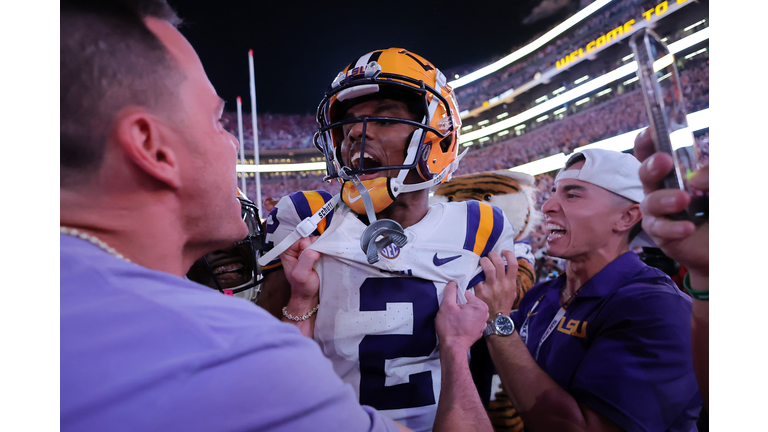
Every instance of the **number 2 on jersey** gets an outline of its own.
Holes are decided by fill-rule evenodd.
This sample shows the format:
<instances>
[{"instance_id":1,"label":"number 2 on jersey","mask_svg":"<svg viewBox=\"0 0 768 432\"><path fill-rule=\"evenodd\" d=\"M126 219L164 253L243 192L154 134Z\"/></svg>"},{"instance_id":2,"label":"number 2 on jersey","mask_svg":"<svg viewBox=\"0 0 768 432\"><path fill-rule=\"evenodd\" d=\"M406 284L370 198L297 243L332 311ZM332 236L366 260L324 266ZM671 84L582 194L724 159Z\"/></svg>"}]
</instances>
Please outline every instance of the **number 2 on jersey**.
<instances>
[{"instance_id":1,"label":"number 2 on jersey","mask_svg":"<svg viewBox=\"0 0 768 432\"><path fill-rule=\"evenodd\" d=\"M410 408L435 404L435 399L431 372L427 371L411 374L407 383L385 386L385 361L403 357L427 357L433 352L437 344L435 325L434 320L439 308L436 286L432 282L418 278L369 278L360 286L360 311L385 311L387 303L411 303L413 312L413 335L366 335L359 346L359 354L361 375L360 388L360 403L382 410Z\"/></svg>"}]
</instances>

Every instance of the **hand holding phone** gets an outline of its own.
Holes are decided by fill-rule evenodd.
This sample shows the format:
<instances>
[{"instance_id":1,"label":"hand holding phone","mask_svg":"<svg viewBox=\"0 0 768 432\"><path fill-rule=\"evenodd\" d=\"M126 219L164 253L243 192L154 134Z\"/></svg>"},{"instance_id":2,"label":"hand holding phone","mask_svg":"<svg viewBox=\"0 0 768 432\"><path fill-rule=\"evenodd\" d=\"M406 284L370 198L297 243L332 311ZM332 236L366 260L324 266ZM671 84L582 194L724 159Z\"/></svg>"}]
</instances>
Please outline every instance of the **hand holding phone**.
<instances>
[{"instance_id":1,"label":"hand holding phone","mask_svg":"<svg viewBox=\"0 0 768 432\"><path fill-rule=\"evenodd\" d=\"M630 44L638 64L637 75L641 85L650 125L650 133L656 151L669 154L674 159L674 167L661 182L666 189L681 189L687 191L692 197L689 207L685 210L668 216L676 220L689 220L698 225L708 220L708 195L691 187L688 180L692 174L698 170L699 164L693 146L693 135L691 139L692 145L673 150L670 136L674 131L688 127L685 110L685 103L680 85L674 56L654 32L647 29L640 29L630 39Z\"/></svg>"}]
</instances>

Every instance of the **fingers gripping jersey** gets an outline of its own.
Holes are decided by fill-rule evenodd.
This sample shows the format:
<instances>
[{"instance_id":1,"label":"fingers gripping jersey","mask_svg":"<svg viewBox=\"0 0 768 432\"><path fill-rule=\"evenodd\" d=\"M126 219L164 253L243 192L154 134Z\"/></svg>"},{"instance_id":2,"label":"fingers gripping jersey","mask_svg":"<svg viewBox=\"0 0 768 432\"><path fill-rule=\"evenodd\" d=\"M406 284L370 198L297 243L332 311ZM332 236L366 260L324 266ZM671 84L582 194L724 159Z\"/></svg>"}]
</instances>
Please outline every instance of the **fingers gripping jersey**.
<instances>
[{"instance_id":1,"label":"fingers gripping jersey","mask_svg":"<svg viewBox=\"0 0 768 432\"><path fill-rule=\"evenodd\" d=\"M479 259L492 250L500 253L502 249L516 250L520 258L533 259L526 244L515 245L513 229L500 210L486 203L469 201L433 204L424 218L415 225L404 229L409 241L402 249L393 244L381 251L379 261L370 266L360 246L360 237L366 227L345 204L338 205L322 236L310 247L322 253L316 267L320 280L320 307L317 313L314 337L340 377L353 386L361 404L373 406L394 419L415 430L431 430L434 421L441 382L439 353L434 321L442 299L445 286L452 279L465 290L483 279ZM280 215L295 214L290 210L283 211L280 205L291 205L293 200L284 198L277 206L278 228L271 233L267 229L267 242L279 243L281 227L288 224Z\"/></svg>"}]
</instances>

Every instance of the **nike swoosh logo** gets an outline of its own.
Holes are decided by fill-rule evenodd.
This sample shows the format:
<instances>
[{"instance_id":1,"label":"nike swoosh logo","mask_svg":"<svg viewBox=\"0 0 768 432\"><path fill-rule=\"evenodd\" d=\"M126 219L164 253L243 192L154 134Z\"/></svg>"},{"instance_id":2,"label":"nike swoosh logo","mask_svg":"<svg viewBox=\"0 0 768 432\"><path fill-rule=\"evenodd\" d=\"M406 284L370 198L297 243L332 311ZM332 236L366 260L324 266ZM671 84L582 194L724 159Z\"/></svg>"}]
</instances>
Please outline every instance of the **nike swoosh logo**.
<instances>
[{"instance_id":1,"label":"nike swoosh logo","mask_svg":"<svg viewBox=\"0 0 768 432\"><path fill-rule=\"evenodd\" d=\"M359 199L363 196L359 194L356 198L354 198L350 196L349 196L348 200L349 198L350 203L353 203L359 200ZM366 189L370 194L371 190L372 189Z\"/></svg>"},{"instance_id":2,"label":"nike swoosh logo","mask_svg":"<svg viewBox=\"0 0 768 432\"><path fill-rule=\"evenodd\" d=\"M438 258L437 254L435 254L433 258L433 264L436 266L441 266L445 264L461 257L461 255L451 256L453 257L442 258Z\"/></svg>"}]
</instances>

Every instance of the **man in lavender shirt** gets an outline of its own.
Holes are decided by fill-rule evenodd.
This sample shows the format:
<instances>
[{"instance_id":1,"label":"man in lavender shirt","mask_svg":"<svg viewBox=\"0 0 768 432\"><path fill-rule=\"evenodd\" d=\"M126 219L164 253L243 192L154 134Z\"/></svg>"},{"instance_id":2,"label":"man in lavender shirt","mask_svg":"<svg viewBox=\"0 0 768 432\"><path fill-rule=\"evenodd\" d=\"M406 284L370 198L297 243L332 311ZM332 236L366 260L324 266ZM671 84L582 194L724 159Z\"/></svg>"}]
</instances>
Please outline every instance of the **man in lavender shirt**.
<instances>
[{"instance_id":1,"label":"man in lavender shirt","mask_svg":"<svg viewBox=\"0 0 768 432\"><path fill-rule=\"evenodd\" d=\"M228 297L182 278L196 259L245 237L247 229L240 217L235 171L237 140L220 126L223 102L211 85L193 48L173 26L179 20L163 0L61 1L61 323L61 429L65 431L197 431L296 430L381 431L409 430L357 402L351 388L340 380L315 343L301 335L298 330L243 299ZM466 353L481 334L488 316L486 305L469 294L467 305L456 305L456 284L449 285L436 325L445 367L435 430L491 430L471 378Z\"/></svg>"}]
</instances>

